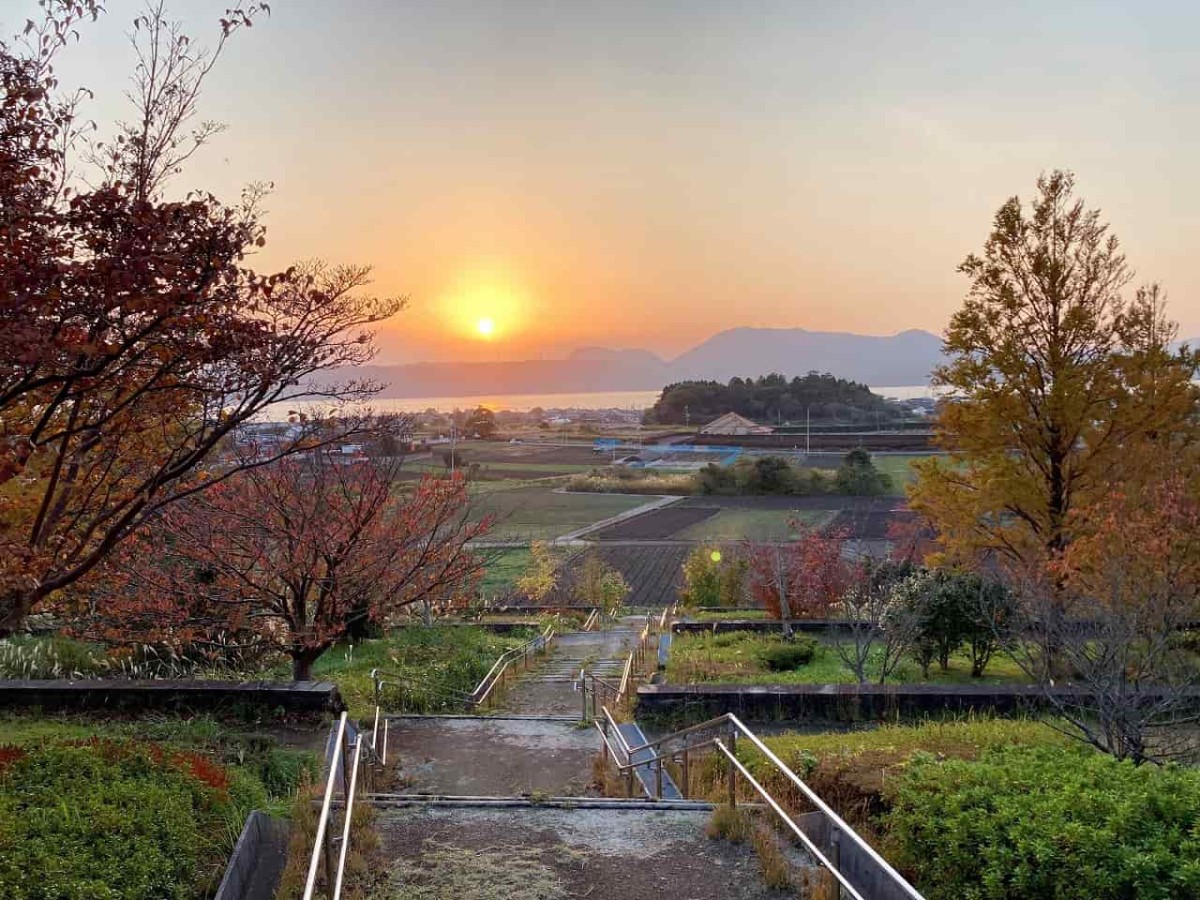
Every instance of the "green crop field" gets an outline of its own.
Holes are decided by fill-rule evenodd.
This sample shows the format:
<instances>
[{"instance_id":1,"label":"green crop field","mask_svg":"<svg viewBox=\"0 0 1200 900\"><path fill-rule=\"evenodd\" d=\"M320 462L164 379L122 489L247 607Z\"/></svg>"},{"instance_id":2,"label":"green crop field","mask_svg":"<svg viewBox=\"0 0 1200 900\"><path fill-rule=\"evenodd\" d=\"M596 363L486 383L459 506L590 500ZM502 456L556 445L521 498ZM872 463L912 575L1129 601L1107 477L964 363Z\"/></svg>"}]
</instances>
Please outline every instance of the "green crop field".
<instances>
[{"instance_id":1,"label":"green crop field","mask_svg":"<svg viewBox=\"0 0 1200 900\"><path fill-rule=\"evenodd\" d=\"M488 551L486 567L479 586L480 593L486 597L505 596L524 573L528 565L531 554L527 548L504 548L506 549Z\"/></svg>"},{"instance_id":2,"label":"green crop field","mask_svg":"<svg viewBox=\"0 0 1200 900\"><path fill-rule=\"evenodd\" d=\"M494 540L541 540L555 538L644 504L647 498L619 495L558 493L548 486L523 484L506 490L473 491L473 502L476 516L493 515L498 519L487 539Z\"/></svg>"},{"instance_id":3,"label":"green crop field","mask_svg":"<svg viewBox=\"0 0 1200 900\"><path fill-rule=\"evenodd\" d=\"M877 454L872 456L872 461L877 469L891 476L893 484L892 494L903 495L905 486L915 479L916 473L912 466L913 462L931 458L932 454L909 455L905 454L889 455Z\"/></svg>"},{"instance_id":4,"label":"green crop field","mask_svg":"<svg viewBox=\"0 0 1200 900\"><path fill-rule=\"evenodd\" d=\"M722 510L716 515L689 527L672 537L677 540L700 541L782 540L794 537L796 533L789 525L793 520L809 527L820 527L830 522L837 513L833 510L800 510L729 508Z\"/></svg>"}]
</instances>

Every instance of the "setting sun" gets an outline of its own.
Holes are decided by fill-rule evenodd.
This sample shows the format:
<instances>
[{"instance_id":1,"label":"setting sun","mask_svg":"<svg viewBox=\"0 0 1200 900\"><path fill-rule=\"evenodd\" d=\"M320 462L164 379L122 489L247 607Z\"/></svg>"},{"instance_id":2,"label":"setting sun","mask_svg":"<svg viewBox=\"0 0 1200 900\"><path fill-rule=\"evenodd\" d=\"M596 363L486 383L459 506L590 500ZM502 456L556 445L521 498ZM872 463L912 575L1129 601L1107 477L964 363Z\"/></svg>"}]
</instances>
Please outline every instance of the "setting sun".
<instances>
[{"instance_id":1,"label":"setting sun","mask_svg":"<svg viewBox=\"0 0 1200 900\"><path fill-rule=\"evenodd\" d=\"M489 337L493 334L494 328L494 322L492 318L488 317L483 317L477 321L476 329L481 336L485 337Z\"/></svg>"}]
</instances>

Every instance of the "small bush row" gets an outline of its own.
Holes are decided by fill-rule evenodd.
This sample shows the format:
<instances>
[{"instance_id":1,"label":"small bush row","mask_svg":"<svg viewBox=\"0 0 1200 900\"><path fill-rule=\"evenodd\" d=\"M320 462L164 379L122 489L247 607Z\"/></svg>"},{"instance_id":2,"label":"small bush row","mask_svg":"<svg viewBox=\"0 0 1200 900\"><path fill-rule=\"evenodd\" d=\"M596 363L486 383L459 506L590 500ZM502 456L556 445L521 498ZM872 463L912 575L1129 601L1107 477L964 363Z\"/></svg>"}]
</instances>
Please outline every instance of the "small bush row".
<instances>
[{"instance_id":1,"label":"small bush row","mask_svg":"<svg viewBox=\"0 0 1200 900\"><path fill-rule=\"evenodd\" d=\"M1166 900L1200 896L1200 772L1172 767L1140 766L1080 748L1010 747L992 750L977 760L940 760L929 754L916 755L891 790L892 809L885 818L888 852L930 900L989 900L1085 897L1095 900Z\"/></svg>"}]
</instances>

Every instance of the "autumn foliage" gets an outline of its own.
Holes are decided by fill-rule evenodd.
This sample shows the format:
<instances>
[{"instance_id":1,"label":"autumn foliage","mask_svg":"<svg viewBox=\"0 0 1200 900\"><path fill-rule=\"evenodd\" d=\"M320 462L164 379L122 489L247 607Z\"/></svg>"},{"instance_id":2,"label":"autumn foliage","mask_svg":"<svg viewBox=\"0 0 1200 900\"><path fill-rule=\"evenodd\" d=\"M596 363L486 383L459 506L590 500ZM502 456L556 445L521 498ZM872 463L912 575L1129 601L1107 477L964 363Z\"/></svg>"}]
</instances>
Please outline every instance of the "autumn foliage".
<instances>
[{"instance_id":1,"label":"autumn foliage","mask_svg":"<svg viewBox=\"0 0 1200 900\"><path fill-rule=\"evenodd\" d=\"M854 568L843 555L846 538L845 532L803 529L799 538L787 544L770 544L754 546L750 549L748 581L752 596L777 619L828 617L851 585L855 575Z\"/></svg>"},{"instance_id":2,"label":"autumn foliage","mask_svg":"<svg viewBox=\"0 0 1200 900\"><path fill-rule=\"evenodd\" d=\"M934 371L934 383L948 390L937 420L938 437L951 456L918 462L919 479L909 492L914 507L935 527L944 557L965 564L984 554L1024 565L1057 555L1071 543L1082 521L1073 511L1103 502L1111 487L1138 481L1151 474L1145 454L1164 448L1182 448L1196 443L1199 392L1192 382L1198 355L1176 344L1177 326L1165 316L1163 291L1154 283L1130 290L1134 277L1118 242L1098 213L1075 196L1073 175L1056 171L1039 179L1035 199L1027 206L1014 196L1000 207L982 253L969 255L959 269L970 280L969 294L945 331L946 364Z\"/></svg>"},{"instance_id":3,"label":"autumn foliage","mask_svg":"<svg viewBox=\"0 0 1200 900\"><path fill-rule=\"evenodd\" d=\"M207 55L156 8L137 18L134 41L142 60L153 57L159 64L139 66L133 80L134 121L118 127L118 139L107 144L84 139L76 113L81 94L62 94L54 70L55 58L81 24L99 12L94 2L51 0L41 22L29 22L23 38L0 44L0 636L10 632L48 599L98 569L120 543L175 502L214 480L213 457L243 426L269 406L305 396L335 406L371 395L373 385L350 382L316 384L314 377L325 370L367 362L373 355L371 326L399 310L402 302L360 296L368 269L311 264L264 276L247 267L249 255L266 240L258 218L257 188L231 206L202 191L171 197L165 190L186 159L215 131L209 124L191 125L200 88L227 37L250 24L259 7L231 10L220 21L216 49ZM314 416L298 423L292 441L273 450L279 456L356 431L355 419ZM82 161L93 169L83 181L73 167Z\"/></svg>"},{"instance_id":4,"label":"autumn foliage","mask_svg":"<svg viewBox=\"0 0 1200 900\"><path fill-rule=\"evenodd\" d=\"M469 521L465 478L425 478L411 490L397 479L394 465L365 460L341 461L324 452L254 468L162 512L123 549L109 578L95 589L81 627L88 636L110 640L156 640L176 646L236 637L258 641L291 655L297 679L310 677L312 663L357 621L368 619L379 622L416 601L450 602L472 592L483 565L465 546L488 530L491 520Z\"/></svg>"}]
</instances>

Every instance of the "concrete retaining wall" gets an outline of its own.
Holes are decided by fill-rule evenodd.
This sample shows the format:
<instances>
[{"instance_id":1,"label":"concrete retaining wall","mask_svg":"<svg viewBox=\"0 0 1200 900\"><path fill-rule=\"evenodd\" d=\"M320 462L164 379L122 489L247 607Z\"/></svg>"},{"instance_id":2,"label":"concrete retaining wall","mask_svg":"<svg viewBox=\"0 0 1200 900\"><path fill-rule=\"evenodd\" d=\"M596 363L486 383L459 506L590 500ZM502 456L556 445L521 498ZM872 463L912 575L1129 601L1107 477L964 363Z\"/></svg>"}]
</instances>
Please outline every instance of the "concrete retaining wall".
<instances>
[{"instance_id":1,"label":"concrete retaining wall","mask_svg":"<svg viewBox=\"0 0 1200 900\"><path fill-rule=\"evenodd\" d=\"M710 684L691 685L649 684L638 688L637 718L665 717L698 721L731 712L745 721L846 722L926 718L947 713L984 712L1007 716L1044 710L1050 705L1041 687L1030 685L869 685L847 684L779 685ZM1073 697L1085 697L1084 692L1060 687L1055 693L1069 703ZM1195 705L1200 706L1200 688L1194 691Z\"/></svg>"},{"instance_id":2,"label":"concrete retaining wall","mask_svg":"<svg viewBox=\"0 0 1200 900\"><path fill-rule=\"evenodd\" d=\"M261 811L253 811L249 816L233 852L214 900L271 900L286 862L290 825L289 821L274 818Z\"/></svg>"},{"instance_id":3,"label":"concrete retaining wall","mask_svg":"<svg viewBox=\"0 0 1200 900\"><path fill-rule=\"evenodd\" d=\"M336 712L345 708L335 685L329 682L241 682L169 680L95 679L91 680L0 680L0 708L36 707L47 710L116 710L132 712L147 710L186 711L217 711L245 705L284 709L289 712Z\"/></svg>"}]
</instances>

